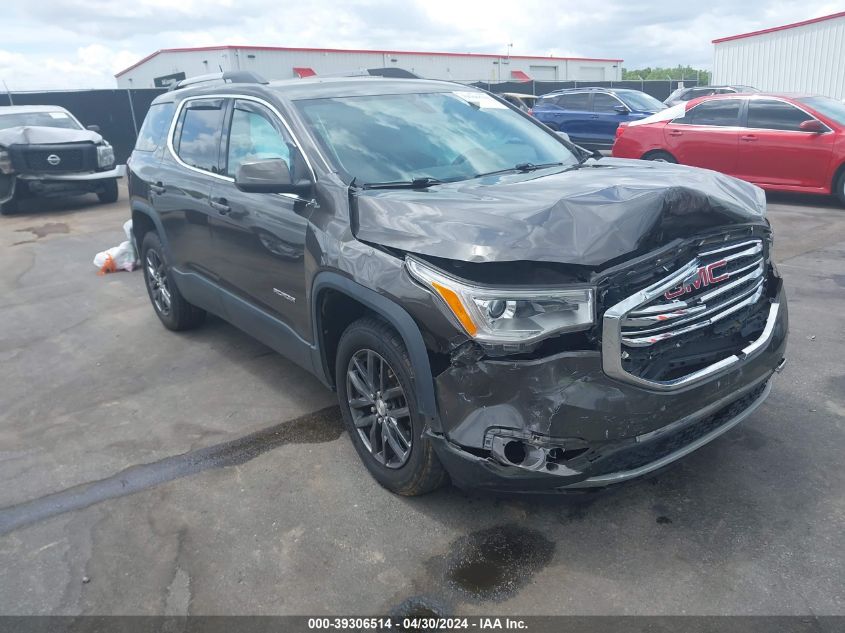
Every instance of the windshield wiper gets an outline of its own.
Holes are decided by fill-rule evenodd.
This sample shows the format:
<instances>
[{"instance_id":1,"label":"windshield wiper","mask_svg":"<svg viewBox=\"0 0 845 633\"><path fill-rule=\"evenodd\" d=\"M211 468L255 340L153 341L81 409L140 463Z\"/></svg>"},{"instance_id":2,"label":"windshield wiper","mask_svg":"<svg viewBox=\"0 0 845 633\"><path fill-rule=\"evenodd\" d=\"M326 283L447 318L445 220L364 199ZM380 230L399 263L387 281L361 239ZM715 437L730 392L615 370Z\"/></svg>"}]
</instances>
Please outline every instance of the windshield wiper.
<instances>
[{"instance_id":1,"label":"windshield wiper","mask_svg":"<svg viewBox=\"0 0 845 633\"><path fill-rule=\"evenodd\" d=\"M521 163L509 168L482 173L474 175L474 178L478 178L495 175L514 172L521 173L526 173L544 168L563 165L565 163L559 162L555 162L540 164L535 164L528 162L524 163Z\"/></svg>"},{"instance_id":2,"label":"windshield wiper","mask_svg":"<svg viewBox=\"0 0 845 633\"><path fill-rule=\"evenodd\" d=\"M435 185L443 184L443 181L430 177L423 177L405 181L366 183L361 187L364 189L423 189Z\"/></svg>"}]
</instances>

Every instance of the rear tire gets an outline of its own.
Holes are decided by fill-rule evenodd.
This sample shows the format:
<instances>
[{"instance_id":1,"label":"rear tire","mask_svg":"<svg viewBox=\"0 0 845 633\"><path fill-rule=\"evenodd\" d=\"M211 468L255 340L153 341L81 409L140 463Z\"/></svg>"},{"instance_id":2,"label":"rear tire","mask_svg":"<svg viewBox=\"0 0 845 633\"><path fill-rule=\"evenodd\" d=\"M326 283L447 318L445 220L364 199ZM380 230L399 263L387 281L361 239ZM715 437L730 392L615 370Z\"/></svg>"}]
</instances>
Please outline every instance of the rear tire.
<instances>
[{"instance_id":1,"label":"rear tire","mask_svg":"<svg viewBox=\"0 0 845 633\"><path fill-rule=\"evenodd\" d=\"M433 491L447 482L447 475L434 451L431 441L423 436L424 422L417 409L412 377L413 369L405 346L397 332L383 321L373 317L366 317L353 322L339 340L335 370L338 398L345 425L360 457L374 478L389 491L406 496L417 496Z\"/></svg>"},{"instance_id":2,"label":"rear tire","mask_svg":"<svg viewBox=\"0 0 845 633\"><path fill-rule=\"evenodd\" d=\"M104 204L113 203L117 201L119 197L119 193L117 179L108 179L103 184L103 191L97 193L97 196L100 202Z\"/></svg>"},{"instance_id":3,"label":"rear tire","mask_svg":"<svg viewBox=\"0 0 845 633\"><path fill-rule=\"evenodd\" d=\"M173 280L169 264L167 260L158 235L150 230L144 237L141 250L141 258L146 287L153 307L162 324L167 328L174 331L189 330L197 327L205 320L206 312L185 300L181 295Z\"/></svg>"},{"instance_id":4,"label":"rear tire","mask_svg":"<svg viewBox=\"0 0 845 633\"><path fill-rule=\"evenodd\" d=\"M674 164L678 163L677 159L669 153L664 151L653 151L645 154L642 158L643 160L647 160L660 162L664 162Z\"/></svg>"}]
</instances>

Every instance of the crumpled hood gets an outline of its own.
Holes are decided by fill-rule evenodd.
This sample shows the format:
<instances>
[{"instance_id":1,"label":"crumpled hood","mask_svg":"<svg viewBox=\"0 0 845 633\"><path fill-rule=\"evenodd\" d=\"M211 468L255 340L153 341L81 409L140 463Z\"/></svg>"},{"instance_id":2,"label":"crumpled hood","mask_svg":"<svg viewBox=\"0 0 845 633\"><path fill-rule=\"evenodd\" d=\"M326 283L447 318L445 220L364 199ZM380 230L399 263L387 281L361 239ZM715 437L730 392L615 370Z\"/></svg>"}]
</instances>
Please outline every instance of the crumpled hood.
<instances>
[{"instance_id":1,"label":"crumpled hood","mask_svg":"<svg viewBox=\"0 0 845 633\"><path fill-rule=\"evenodd\" d=\"M357 192L357 239L423 255L470 262L539 261L596 266L646 246L652 247L712 227L743 223L765 223L765 193L754 185L708 170L658 162L606 158L576 170L559 173L544 172L482 178L436 186L426 190L362 190Z\"/></svg>"},{"instance_id":2,"label":"crumpled hood","mask_svg":"<svg viewBox=\"0 0 845 633\"><path fill-rule=\"evenodd\" d=\"M19 126L0 130L0 146L7 146L18 144L55 144L85 142L91 142L97 144L103 142L103 138L99 133L89 130L68 129L42 126Z\"/></svg>"}]
</instances>

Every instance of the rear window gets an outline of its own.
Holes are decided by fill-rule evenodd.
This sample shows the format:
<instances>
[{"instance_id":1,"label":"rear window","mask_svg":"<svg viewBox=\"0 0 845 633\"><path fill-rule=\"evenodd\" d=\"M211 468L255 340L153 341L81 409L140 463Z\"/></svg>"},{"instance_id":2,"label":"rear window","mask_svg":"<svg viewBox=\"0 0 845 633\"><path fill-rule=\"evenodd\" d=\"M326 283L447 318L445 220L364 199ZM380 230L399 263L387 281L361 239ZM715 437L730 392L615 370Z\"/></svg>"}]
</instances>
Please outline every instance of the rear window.
<instances>
[{"instance_id":1,"label":"rear window","mask_svg":"<svg viewBox=\"0 0 845 633\"><path fill-rule=\"evenodd\" d=\"M135 150L149 152L154 152L158 147L164 143L165 137L170 125L175 109L175 103L162 103L152 105L149 110L140 129L136 143Z\"/></svg>"},{"instance_id":2,"label":"rear window","mask_svg":"<svg viewBox=\"0 0 845 633\"><path fill-rule=\"evenodd\" d=\"M672 120L676 124L719 126L737 126L739 122L739 114L741 103L739 99L721 99L704 102L686 112L685 116Z\"/></svg>"},{"instance_id":3,"label":"rear window","mask_svg":"<svg viewBox=\"0 0 845 633\"><path fill-rule=\"evenodd\" d=\"M586 93L579 93L565 94L559 97L557 102L560 107L567 110L571 110L588 111L590 95Z\"/></svg>"},{"instance_id":4,"label":"rear window","mask_svg":"<svg viewBox=\"0 0 845 633\"><path fill-rule=\"evenodd\" d=\"M193 101L184 109L180 118L176 151L180 159L190 166L207 171L214 172L218 171L220 141L223 122L223 99Z\"/></svg>"}]
</instances>

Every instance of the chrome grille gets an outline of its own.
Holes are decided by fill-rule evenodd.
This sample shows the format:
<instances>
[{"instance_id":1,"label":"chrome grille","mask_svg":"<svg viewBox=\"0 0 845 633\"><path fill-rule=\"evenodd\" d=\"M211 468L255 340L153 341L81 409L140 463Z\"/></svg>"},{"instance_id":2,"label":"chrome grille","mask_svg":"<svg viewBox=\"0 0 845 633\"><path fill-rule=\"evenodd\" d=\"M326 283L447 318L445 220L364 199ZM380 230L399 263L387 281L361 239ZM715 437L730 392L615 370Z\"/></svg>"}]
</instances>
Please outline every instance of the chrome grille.
<instances>
[{"instance_id":1,"label":"chrome grille","mask_svg":"<svg viewBox=\"0 0 845 633\"><path fill-rule=\"evenodd\" d=\"M758 238L707 250L700 253L690 271L677 284L656 298L633 309L621 319L621 343L625 346L635 348L646 347L711 325L758 301L763 294L766 268L762 241Z\"/></svg>"}]
</instances>

